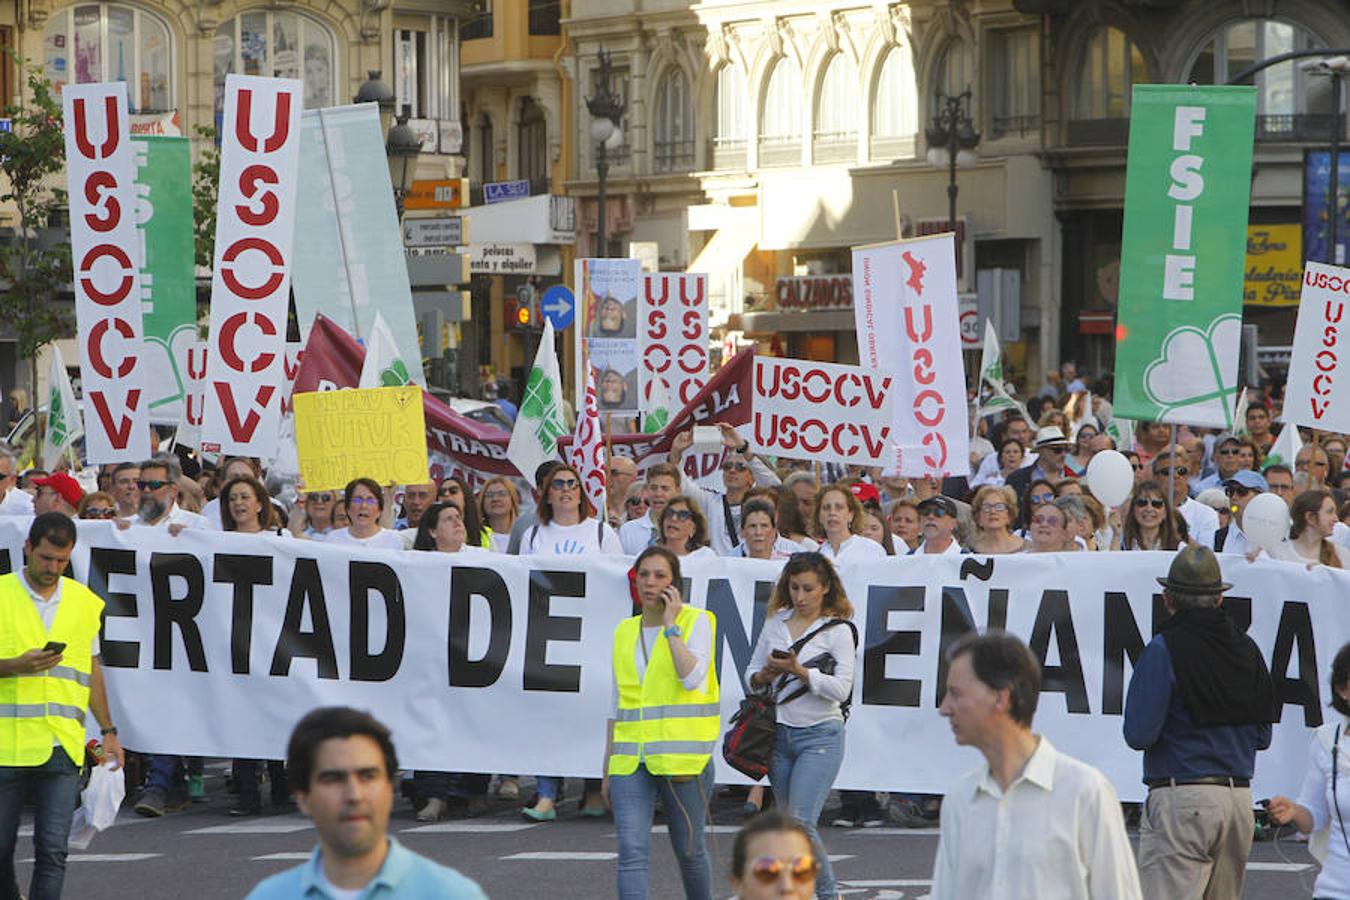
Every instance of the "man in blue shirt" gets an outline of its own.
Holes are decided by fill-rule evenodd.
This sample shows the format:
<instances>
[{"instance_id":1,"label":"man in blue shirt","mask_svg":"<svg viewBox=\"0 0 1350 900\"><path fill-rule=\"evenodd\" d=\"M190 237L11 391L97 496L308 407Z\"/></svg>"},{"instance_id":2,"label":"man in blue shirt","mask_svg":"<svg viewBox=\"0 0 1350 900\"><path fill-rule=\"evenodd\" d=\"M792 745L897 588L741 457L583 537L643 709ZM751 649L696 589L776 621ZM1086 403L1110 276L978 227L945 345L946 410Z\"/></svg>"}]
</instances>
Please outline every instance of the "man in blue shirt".
<instances>
[{"instance_id":1,"label":"man in blue shirt","mask_svg":"<svg viewBox=\"0 0 1350 900\"><path fill-rule=\"evenodd\" d=\"M249 896L249 900L387 900L436 897L442 900L487 900L478 885L451 869L411 852L386 834L398 765L389 730L367 713L345 707L330 707L312 710L295 727L288 746L287 771L300 809L313 820L320 843L307 863L267 878Z\"/></svg>"},{"instance_id":2,"label":"man in blue shirt","mask_svg":"<svg viewBox=\"0 0 1350 900\"><path fill-rule=\"evenodd\" d=\"M1250 785L1257 751L1268 748L1277 711L1273 686L1264 658L1254 642L1238 630L1220 604L1227 589L1215 554L1208 547L1192 544L1178 552L1165 579L1157 579L1164 589L1164 603L1171 616L1138 658L1130 681L1124 713L1124 737L1131 748L1144 751L1143 780L1150 789L1140 827L1139 864L1143 896L1173 900L1215 900L1240 896L1255 823Z\"/></svg>"}]
</instances>

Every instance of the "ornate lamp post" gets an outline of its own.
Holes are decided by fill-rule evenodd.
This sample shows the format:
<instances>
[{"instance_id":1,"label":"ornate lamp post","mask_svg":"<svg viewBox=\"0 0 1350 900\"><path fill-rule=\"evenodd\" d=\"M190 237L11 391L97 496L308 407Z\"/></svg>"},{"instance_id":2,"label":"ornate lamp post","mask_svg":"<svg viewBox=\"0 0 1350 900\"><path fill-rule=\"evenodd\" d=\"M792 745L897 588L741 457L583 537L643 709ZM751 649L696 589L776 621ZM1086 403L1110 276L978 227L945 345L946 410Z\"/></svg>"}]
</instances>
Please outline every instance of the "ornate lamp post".
<instances>
[{"instance_id":1,"label":"ornate lamp post","mask_svg":"<svg viewBox=\"0 0 1350 900\"><path fill-rule=\"evenodd\" d=\"M596 145L596 168L598 179L598 247L596 253L598 257L607 257L607 181L609 169L607 150L611 147L621 146L623 137L620 125L625 109L624 101L614 90L612 84L612 57L602 49L599 53L599 66L594 95L585 101L592 118L589 130L590 136Z\"/></svg>"},{"instance_id":2,"label":"ornate lamp post","mask_svg":"<svg viewBox=\"0 0 1350 900\"><path fill-rule=\"evenodd\" d=\"M415 177L417 157L420 153L421 141L407 123L410 116L410 108L406 106L395 119L395 97L393 92L381 79L381 70L368 70L368 80L364 81L353 99L355 103L373 102L378 104L381 130L386 136L386 152L398 215L401 220L404 210L404 199Z\"/></svg>"},{"instance_id":3,"label":"ornate lamp post","mask_svg":"<svg viewBox=\"0 0 1350 900\"><path fill-rule=\"evenodd\" d=\"M973 151L982 137L974 128L970 112L971 91L968 89L954 97L939 93L936 99L937 109L926 131L926 136L929 147L927 158L930 164L938 168L947 168L949 172L948 196L949 200L949 223L952 233L957 229L957 169L975 165L979 158Z\"/></svg>"}]
</instances>

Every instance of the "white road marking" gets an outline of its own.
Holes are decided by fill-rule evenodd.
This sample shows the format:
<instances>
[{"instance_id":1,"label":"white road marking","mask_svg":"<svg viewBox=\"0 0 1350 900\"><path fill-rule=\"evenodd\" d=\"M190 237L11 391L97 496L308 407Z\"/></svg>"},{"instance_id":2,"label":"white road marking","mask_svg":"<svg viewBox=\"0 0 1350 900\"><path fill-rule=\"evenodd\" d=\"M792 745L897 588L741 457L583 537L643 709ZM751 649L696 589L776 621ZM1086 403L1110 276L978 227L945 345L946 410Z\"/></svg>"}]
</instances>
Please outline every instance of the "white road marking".
<instances>
[{"instance_id":1,"label":"white road marking","mask_svg":"<svg viewBox=\"0 0 1350 900\"><path fill-rule=\"evenodd\" d=\"M1312 864L1288 863L1260 862L1249 862L1247 866L1247 871L1270 872L1302 872L1313 868Z\"/></svg>"},{"instance_id":2,"label":"white road marking","mask_svg":"<svg viewBox=\"0 0 1350 900\"><path fill-rule=\"evenodd\" d=\"M740 826L732 825L711 825L704 828L704 833L721 834L737 834L740 830ZM669 831L669 825L656 825L652 827L652 834L667 834Z\"/></svg>"},{"instance_id":3,"label":"white road marking","mask_svg":"<svg viewBox=\"0 0 1350 900\"><path fill-rule=\"evenodd\" d=\"M931 879L896 879L862 880L847 879L839 882L845 886L857 888L888 888L911 887L929 887L933 884Z\"/></svg>"},{"instance_id":4,"label":"white road marking","mask_svg":"<svg viewBox=\"0 0 1350 900\"><path fill-rule=\"evenodd\" d=\"M487 834L516 832L532 828L538 827L537 823L520 822L516 823L501 823L458 821L449 821L401 829L401 833L476 833Z\"/></svg>"},{"instance_id":5,"label":"white road marking","mask_svg":"<svg viewBox=\"0 0 1350 900\"><path fill-rule=\"evenodd\" d=\"M276 853L252 857L251 859L255 861L301 861L310 859L312 854L308 852L280 852Z\"/></svg>"},{"instance_id":6,"label":"white road marking","mask_svg":"<svg viewBox=\"0 0 1350 900\"><path fill-rule=\"evenodd\" d=\"M136 862L159 857L163 855L158 853L114 853L110 854L70 854L66 857L68 862ZM34 863L34 858L28 858L19 861L23 863Z\"/></svg>"},{"instance_id":7,"label":"white road marking","mask_svg":"<svg viewBox=\"0 0 1350 900\"><path fill-rule=\"evenodd\" d=\"M866 829L837 829L834 834L847 834L859 836L935 836L940 834L940 829L936 827L930 828L916 828L881 827Z\"/></svg>"},{"instance_id":8,"label":"white road marking","mask_svg":"<svg viewBox=\"0 0 1350 900\"><path fill-rule=\"evenodd\" d=\"M524 852L503 857L502 860L530 861L601 861L617 859L617 852L578 852L556 851L537 851L533 852Z\"/></svg>"},{"instance_id":9,"label":"white road marking","mask_svg":"<svg viewBox=\"0 0 1350 900\"><path fill-rule=\"evenodd\" d=\"M186 831L184 834L203 835L251 834L283 834L312 829L312 823L307 820L299 821L286 821L244 823L213 826Z\"/></svg>"}]
</instances>

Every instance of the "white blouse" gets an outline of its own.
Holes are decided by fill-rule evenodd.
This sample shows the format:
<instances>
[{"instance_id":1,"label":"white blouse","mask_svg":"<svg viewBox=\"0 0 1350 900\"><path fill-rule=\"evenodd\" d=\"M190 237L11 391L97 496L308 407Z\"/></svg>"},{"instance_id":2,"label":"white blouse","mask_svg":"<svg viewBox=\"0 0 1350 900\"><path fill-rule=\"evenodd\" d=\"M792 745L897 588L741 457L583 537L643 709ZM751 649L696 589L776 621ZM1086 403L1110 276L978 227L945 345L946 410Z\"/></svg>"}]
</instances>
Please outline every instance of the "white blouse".
<instances>
[{"instance_id":1,"label":"white blouse","mask_svg":"<svg viewBox=\"0 0 1350 900\"><path fill-rule=\"evenodd\" d=\"M777 723L794 727L806 727L830 720L843 718L839 705L852 695L857 651L853 641L852 630L845 625L838 625L827 629L811 638L798 652L798 660L804 664L824 652L829 652L836 661L835 673L829 676L814 668L808 670L810 693L777 707ZM763 669L771 652L775 650L788 650L795 641L788 630L787 621L793 615L793 610L782 610L766 619L745 675L746 690L754 690L750 685L751 677ZM794 676L789 678L776 698L781 700L801 688L801 681ZM822 616L802 632L803 636L816 631L831 618Z\"/></svg>"},{"instance_id":2,"label":"white blouse","mask_svg":"<svg viewBox=\"0 0 1350 900\"><path fill-rule=\"evenodd\" d=\"M839 565L852 562L872 559L885 558L887 554L883 546L876 541L861 535L852 535L841 543L839 548L836 552L828 540L823 540L820 544L818 549L821 554Z\"/></svg>"}]
</instances>

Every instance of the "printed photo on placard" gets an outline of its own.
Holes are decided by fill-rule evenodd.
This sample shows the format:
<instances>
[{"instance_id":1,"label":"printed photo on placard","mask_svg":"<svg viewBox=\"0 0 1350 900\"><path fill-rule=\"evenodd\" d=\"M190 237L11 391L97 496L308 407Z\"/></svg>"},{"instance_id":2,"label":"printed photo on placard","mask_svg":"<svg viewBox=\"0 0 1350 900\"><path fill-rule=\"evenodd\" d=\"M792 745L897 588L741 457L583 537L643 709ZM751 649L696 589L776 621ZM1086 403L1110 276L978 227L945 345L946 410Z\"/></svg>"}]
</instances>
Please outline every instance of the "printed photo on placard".
<instances>
[{"instance_id":1,"label":"printed photo on placard","mask_svg":"<svg viewBox=\"0 0 1350 900\"><path fill-rule=\"evenodd\" d=\"M622 340L593 339L589 342L590 364L595 373L599 409L603 413L635 414L638 408L638 362L635 342Z\"/></svg>"},{"instance_id":2,"label":"printed photo on placard","mask_svg":"<svg viewBox=\"0 0 1350 900\"><path fill-rule=\"evenodd\" d=\"M585 335L590 338L634 339L637 333L636 308L640 270L629 260L587 260L583 288Z\"/></svg>"}]
</instances>

